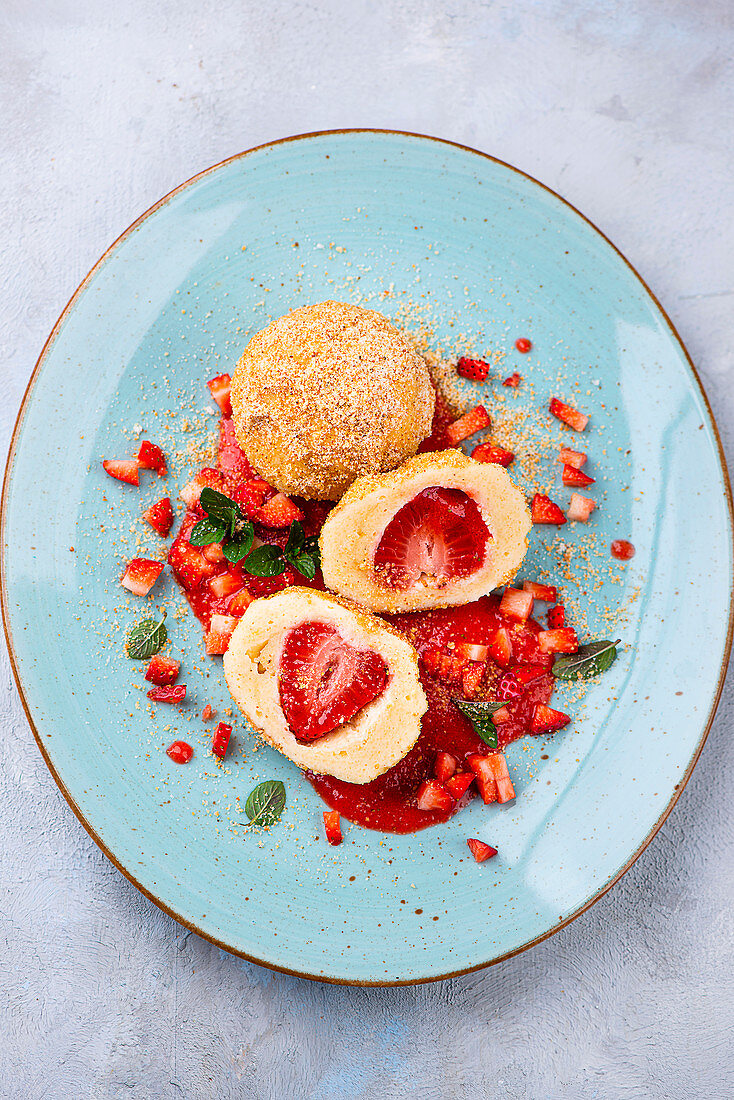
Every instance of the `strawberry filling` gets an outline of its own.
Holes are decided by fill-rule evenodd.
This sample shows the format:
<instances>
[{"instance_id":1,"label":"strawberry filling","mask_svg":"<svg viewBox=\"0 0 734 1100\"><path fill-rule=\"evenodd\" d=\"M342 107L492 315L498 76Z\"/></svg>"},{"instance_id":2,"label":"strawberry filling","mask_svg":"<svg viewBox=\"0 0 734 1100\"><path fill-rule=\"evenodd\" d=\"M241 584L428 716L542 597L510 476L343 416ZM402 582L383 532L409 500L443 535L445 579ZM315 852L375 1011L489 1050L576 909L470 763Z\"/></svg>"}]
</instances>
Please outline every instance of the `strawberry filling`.
<instances>
[{"instance_id":1,"label":"strawberry filling","mask_svg":"<svg viewBox=\"0 0 734 1100\"><path fill-rule=\"evenodd\" d=\"M419 583L435 588L441 588L451 581L469 576L479 568L484 561L489 533L476 504L464 491L443 487L432 487L422 491L395 514L386 527L375 552L373 564L376 578L383 586L398 590L406 590Z\"/></svg>"},{"instance_id":2,"label":"strawberry filling","mask_svg":"<svg viewBox=\"0 0 734 1100\"><path fill-rule=\"evenodd\" d=\"M315 741L354 718L366 705L381 696L388 682L388 668L381 655L371 650L361 650L347 643L335 628L325 623L309 622L293 628L286 636L281 653L278 682L281 707L291 731L299 742L306 743Z\"/></svg>"}]
</instances>

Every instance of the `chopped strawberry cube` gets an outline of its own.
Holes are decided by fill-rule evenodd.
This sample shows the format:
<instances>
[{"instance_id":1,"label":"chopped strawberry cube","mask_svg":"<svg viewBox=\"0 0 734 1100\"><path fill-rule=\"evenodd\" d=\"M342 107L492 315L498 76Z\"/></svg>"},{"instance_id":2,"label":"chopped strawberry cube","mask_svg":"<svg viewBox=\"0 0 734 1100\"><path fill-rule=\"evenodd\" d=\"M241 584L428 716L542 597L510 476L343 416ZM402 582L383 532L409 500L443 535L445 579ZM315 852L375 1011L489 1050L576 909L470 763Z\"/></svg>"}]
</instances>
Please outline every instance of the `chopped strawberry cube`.
<instances>
[{"instance_id":1,"label":"chopped strawberry cube","mask_svg":"<svg viewBox=\"0 0 734 1100\"><path fill-rule=\"evenodd\" d=\"M472 451L471 457L476 460L481 462L493 464L498 464L506 468L510 466L514 461L515 457L514 453L499 446L488 443L480 443Z\"/></svg>"},{"instance_id":2,"label":"chopped strawberry cube","mask_svg":"<svg viewBox=\"0 0 734 1100\"><path fill-rule=\"evenodd\" d=\"M174 682L177 678L180 672L180 662L171 658L157 654L150 661L145 674L145 679L154 684L160 686L168 685Z\"/></svg>"},{"instance_id":3,"label":"chopped strawberry cube","mask_svg":"<svg viewBox=\"0 0 734 1100\"><path fill-rule=\"evenodd\" d=\"M179 764L185 764L189 762L193 756L193 750L188 743L181 741L174 741L165 751L172 761Z\"/></svg>"},{"instance_id":4,"label":"chopped strawberry cube","mask_svg":"<svg viewBox=\"0 0 734 1100\"><path fill-rule=\"evenodd\" d=\"M551 414L577 431L583 431L588 423L589 417L567 404L554 397L550 400L549 409Z\"/></svg>"},{"instance_id":5,"label":"chopped strawberry cube","mask_svg":"<svg viewBox=\"0 0 734 1100\"><path fill-rule=\"evenodd\" d=\"M468 699L472 699L479 693L486 670L486 663L469 662L461 669L461 682L463 695Z\"/></svg>"},{"instance_id":6,"label":"chopped strawberry cube","mask_svg":"<svg viewBox=\"0 0 734 1100\"><path fill-rule=\"evenodd\" d=\"M169 497L163 497L144 512L142 517L161 537L165 538L169 535L174 519L174 515L171 501Z\"/></svg>"},{"instance_id":7,"label":"chopped strawberry cube","mask_svg":"<svg viewBox=\"0 0 734 1100\"><path fill-rule=\"evenodd\" d=\"M522 380L522 376L517 372L513 372L512 374L505 379L502 384L508 387L517 388L521 384Z\"/></svg>"},{"instance_id":8,"label":"chopped strawberry cube","mask_svg":"<svg viewBox=\"0 0 734 1100\"><path fill-rule=\"evenodd\" d=\"M489 652L493 661L502 668L506 668L509 664L512 657L512 645L508 629L505 627L500 627L496 633L491 644Z\"/></svg>"},{"instance_id":9,"label":"chopped strawberry cube","mask_svg":"<svg viewBox=\"0 0 734 1100\"><path fill-rule=\"evenodd\" d=\"M560 449L559 460L562 464L571 466L579 470L585 463L588 457L586 453L577 451L570 448L563 447Z\"/></svg>"},{"instance_id":10,"label":"chopped strawberry cube","mask_svg":"<svg viewBox=\"0 0 734 1100\"><path fill-rule=\"evenodd\" d=\"M497 801L497 788L493 770L488 757L481 754L474 754L467 757L466 762L475 774L478 790L485 804Z\"/></svg>"},{"instance_id":11,"label":"chopped strawberry cube","mask_svg":"<svg viewBox=\"0 0 734 1100\"><path fill-rule=\"evenodd\" d=\"M473 856L477 863L483 862L497 855L497 849L478 839L474 838L467 838L467 844Z\"/></svg>"},{"instance_id":12,"label":"chopped strawberry cube","mask_svg":"<svg viewBox=\"0 0 734 1100\"><path fill-rule=\"evenodd\" d=\"M501 753L496 753L488 756L487 759L490 765L497 787L497 798L498 802L503 803L514 798L515 794L514 788L510 778L505 756Z\"/></svg>"},{"instance_id":13,"label":"chopped strawberry cube","mask_svg":"<svg viewBox=\"0 0 734 1100\"><path fill-rule=\"evenodd\" d=\"M486 661L489 654L489 649L488 645L468 643L457 643L454 651L458 657L474 662L482 662Z\"/></svg>"},{"instance_id":14,"label":"chopped strawberry cube","mask_svg":"<svg viewBox=\"0 0 734 1100\"><path fill-rule=\"evenodd\" d=\"M435 676L439 675L443 654L441 650L436 648L428 648L423 653L421 657L422 664L428 673Z\"/></svg>"},{"instance_id":15,"label":"chopped strawberry cube","mask_svg":"<svg viewBox=\"0 0 734 1100\"><path fill-rule=\"evenodd\" d=\"M210 720L216 713L210 704L206 704L202 712L202 720L206 722Z\"/></svg>"},{"instance_id":16,"label":"chopped strawberry cube","mask_svg":"<svg viewBox=\"0 0 734 1100\"><path fill-rule=\"evenodd\" d=\"M577 493L573 493L570 500L567 515L569 520L581 522L587 522L596 505L594 500Z\"/></svg>"},{"instance_id":17,"label":"chopped strawberry cube","mask_svg":"<svg viewBox=\"0 0 734 1100\"><path fill-rule=\"evenodd\" d=\"M524 354L528 353L532 347L532 342L527 337L518 337L515 342L515 346L518 351Z\"/></svg>"},{"instance_id":18,"label":"chopped strawberry cube","mask_svg":"<svg viewBox=\"0 0 734 1100\"><path fill-rule=\"evenodd\" d=\"M446 812L451 810L454 801L446 786L434 779L429 779L422 783L417 794L417 804L419 809L426 811L433 811Z\"/></svg>"},{"instance_id":19,"label":"chopped strawberry cube","mask_svg":"<svg viewBox=\"0 0 734 1100\"><path fill-rule=\"evenodd\" d=\"M614 540L611 544L611 550L612 556L619 560L630 560L635 554L635 548L633 544L627 540Z\"/></svg>"},{"instance_id":20,"label":"chopped strawberry cube","mask_svg":"<svg viewBox=\"0 0 734 1100\"><path fill-rule=\"evenodd\" d=\"M105 460L102 464L105 471L113 478L135 486L139 486L138 459L131 459L129 460Z\"/></svg>"},{"instance_id":21,"label":"chopped strawberry cube","mask_svg":"<svg viewBox=\"0 0 734 1100\"><path fill-rule=\"evenodd\" d=\"M457 371L459 375L472 381L484 382L488 377L490 366L487 362L481 360L462 357L457 361Z\"/></svg>"},{"instance_id":22,"label":"chopped strawberry cube","mask_svg":"<svg viewBox=\"0 0 734 1100\"><path fill-rule=\"evenodd\" d=\"M500 613L518 622L526 621L530 617L533 607L533 597L530 592L517 589L507 586L500 602L499 609Z\"/></svg>"},{"instance_id":23,"label":"chopped strawberry cube","mask_svg":"<svg viewBox=\"0 0 734 1100\"><path fill-rule=\"evenodd\" d=\"M180 497L190 509L198 503L203 487L209 487L221 492L224 488L224 477L221 471L211 468L205 468L180 490Z\"/></svg>"},{"instance_id":24,"label":"chopped strawberry cube","mask_svg":"<svg viewBox=\"0 0 734 1100\"><path fill-rule=\"evenodd\" d=\"M209 631L205 635L206 651L208 655L220 655L225 652L238 621L234 616L214 614L211 618Z\"/></svg>"},{"instance_id":25,"label":"chopped strawberry cube","mask_svg":"<svg viewBox=\"0 0 734 1100\"><path fill-rule=\"evenodd\" d=\"M580 469L569 464L564 464L562 472L562 481L565 486L570 487L585 487L594 483L595 479L587 475Z\"/></svg>"},{"instance_id":26,"label":"chopped strawberry cube","mask_svg":"<svg viewBox=\"0 0 734 1100\"><path fill-rule=\"evenodd\" d=\"M446 783L446 787L454 800L459 801L464 795L468 789L475 780L475 776L472 771L456 772Z\"/></svg>"},{"instance_id":27,"label":"chopped strawberry cube","mask_svg":"<svg viewBox=\"0 0 734 1100\"><path fill-rule=\"evenodd\" d=\"M341 829L339 812L334 809L329 811L323 811L323 816L326 838L329 844L335 846L340 845L343 839Z\"/></svg>"},{"instance_id":28,"label":"chopped strawberry cube","mask_svg":"<svg viewBox=\"0 0 734 1100\"><path fill-rule=\"evenodd\" d=\"M230 615L239 617L244 614L247 608L255 599L246 588L243 588L233 596L228 605L227 610Z\"/></svg>"},{"instance_id":29,"label":"chopped strawberry cube","mask_svg":"<svg viewBox=\"0 0 734 1100\"><path fill-rule=\"evenodd\" d=\"M168 556L169 563L184 587L189 588L198 587L202 582L213 574L215 568L196 547L191 546L180 534L171 545Z\"/></svg>"},{"instance_id":30,"label":"chopped strawberry cube","mask_svg":"<svg viewBox=\"0 0 734 1100\"><path fill-rule=\"evenodd\" d=\"M549 670L543 665L535 664L533 665L526 665L523 667L518 667L514 670L514 674L517 680L522 684L527 684L537 679ZM495 712L495 720L498 712Z\"/></svg>"},{"instance_id":31,"label":"chopped strawberry cube","mask_svg":"<svg viewBox=\"0 0 734 1100\"><path fill-rule=\"evenodd\" d=\"M449 446L454 446L482 429L490 427L491 421L483 405L478 405L448 426L445 433L446 441Z\"/></svg>"},{"instance_id":32,"label":"chopped strawberry cube","mask_svg":"<svg viewBox=\"0 0 734 1100\"><path fill-rule=\"evenodd\" d=\"M538 644L540 651L547 654L562 653L575 653L578 649L578 638L574 629L568 627L540 631L537 636Z\"/></svg>"},{"instance_id":33,"label":"chopped strawberry cube","mask_svg":"<svg viewBox=\"0 0 734 1100\"><path fill-rule=\"evenodd\" d=\"M147 692L147 697L153 701L174 704L184 701L186 693L186 685L167 685L156 687Z\"/></svg>"},{"instance_id":34,"label":"chopped strawberry cube","mask_svg":"<svg viewBox=\"0 0 734 1100\"><path fill-rule=\"evenodd\" d=\"M153 470L161 477L167 476L167 468L164 453L160 447L146 440L143 440L138 454L138 464L140 468Z\"/></svg>"},{"instance_id":35,"label":"chopped strawberry cube","mask_svg":"<svg viewBox=\"0 0 734 1100\"><path fill-rule=\"evenodd\" d=\"M566 523L566 518L559 506L548 497L541 494L536 494L533 498L531 509L532 521L535 524L555 524L560 525Z\"/></svg>"},{"instance_id":36,"label":"chopped strawberry cube","mask_svg":"<svg viewBox=\"0 0 734 1100\"><path fill-rule=\"evenodd\" d=\"M121 579L121 585L134 594L141 596L147 595L157 580L164 567L163 563L151 559L135 558L129 562Z\"/></svg>"},{"instance_id":37,"label":"chopped strawberry cube","mask_svg":"<svg viewBox=\"0 0 734 1100\"><path fill-rule=\"evenodd\" d=\"M217 542L201 547L201 552L206 559L208 561L214 564L218 564L224 560L223 547L221 543L215 543Z\"/></svg>"},{"instance_id":38,"label":"chopped strawberry cube","mask_svg":"<svg viewBox=\"0 0 734 1100\"><path fill-rule=\"evenodd\" d=\"M557 629L565 626L565 604L559 604L547 610L547 621L549 629Z\"/></svg>"},{"instance_id":39,"label":"chopped strawberry cube","mask_svg":"<svg viewBox=\"0 0 734 1100\"><path fill-rule=\"evenodd\" d=\"M446 445L446 429L453 420L455 415L441 392L436 390L435 405L430 435L420 445L418 449L419 453L433 452L445 449Z\"/></svg>"},{"instance_id":40,"label":"chopped strawberry cube","mask_svg":"<svg viewBox=\"0 0 734 1100\"><path fill-rule=\"evenodd\" d=\"M448 752L441 751L436 754L434 765L434 776L440 783L445 785L449 779L453 776L456 771L458 763L457 759Z\"/></svg>"},{"instance_id":41,"label":"chopped strawberry cube","mask_svg":"<svg viewBox=\"0 0 734 1100\"><path fill-rule=\"evenodd\" d=\"M255 473L245 454L241 449L237 441L233 419L222 418L219 422L219 429L220 433L218 455L219 466L226 475L237 480L255 478Z\"/></svg>"},{"instance_id":42,"label":"chopped strawberry cube","mask_svg":"<svg viewBox=\"0 0 734 1100\"><path fill-rule=\"evenodd\" d=\"M502 707L493 712L492 719L495 724L501 724L510 720L512 716L510 710L506 707Z\"/></svg>"},{"instance_id":43,"label":"chopped strawberry cube","mask_svg":"<svg viewBox=\"0 0 734 1100\"><path fill-rule=\"evenodd\" d=\"M212 753L222 759L226 754L232 730L232 726L222 722L220 722L214 731L211 748Z\"/></svg>"},{"instance_id":44,"label":"chopped strawberry cube","mask_svg":"<svg viewBox=\"0 0 734 1100\"><path fill-rule=\"evenodd\" d=\"M243 583L240 577L230 572L226 572L211 578L209 582L209 588L213 595L218 598L223 598L236 592L242 587Z\"/></svg>"},{"instance_id":45,"label":"chopped strawberry cube","mask_svg":"<svg viewBox=\"0 0 734 1100\"><path fill-rule=\"evenodd\" d=\"M278 493L255 512L254 520L266 526L280 528L289 527L294 521L302 521L304 517L303 513L291 499L284 494Z\"/></svg>"},{"instance_id":46,"label":"chopped strawberry cube","mask_svg":"<svg viewBox=\"0 0 734 1100\"><path fill-rule=\"evenodd\" d=\"M497 685L494 693L498 702L510 702L523 694L523 687L516 677L513 673L507 672L502 676Z\"/></svg>"},{"instance_id":47,"label":"chopped strawberry cube","mask_svg":"<svg viewBox=\"0 0 734 1100\"><path fill-rule=\"evenodd\" d=\"M543 584L527 580L523 582L523 590L532 594L533 598L539 600L546 602L555 602L557 599L557 587Z\"/></svg>"},{"instance_id":48,"label":"chopped strawberry cube","mask_svg":"<svg viewBox=\"0 0 734 1100\"><path fill-rule=\"evenodd\" d=\"M219 407L224 417L232 417L232 412L231 399L230 395L231 377L227 372L210 379L207 384L213 398Z\"/></svg>"},{"instance_id":49,"label":"chopped strawberry cube","mask_svg":"<svg viewBox=\"0 0 734 1100\"><path fill-rule=\"evenodd\" d=\"M553 732L566 726L572 720L569 716L544 704L538 704L534 709L530 724L532 732L536 734L546 732Z\"/></svg>"}]
</instances>

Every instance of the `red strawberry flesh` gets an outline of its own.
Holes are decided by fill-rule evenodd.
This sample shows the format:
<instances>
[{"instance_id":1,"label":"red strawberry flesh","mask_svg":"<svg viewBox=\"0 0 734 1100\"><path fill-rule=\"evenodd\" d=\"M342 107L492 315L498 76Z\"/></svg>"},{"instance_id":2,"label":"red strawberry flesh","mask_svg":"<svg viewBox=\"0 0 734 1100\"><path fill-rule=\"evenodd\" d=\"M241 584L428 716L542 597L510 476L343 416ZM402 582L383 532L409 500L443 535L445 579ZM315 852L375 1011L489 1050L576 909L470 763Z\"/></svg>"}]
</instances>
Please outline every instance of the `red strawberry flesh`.
<instances>
[{"instance_id":1,"label":"red strawberry flesh","mask_svg":"<svg viewBox=\"0 0 734 1100\"><path fill-rule=\"evenodd\" d=\"M388 668L381 655L371 650L361 650L348 644L334 627L324 623L306 622L292 629L287 635L282 649L278 681L281 706L288 725L299 742L312 742L351 720L362 708L382 694L388 681Z\"/></svg>"},{"instance_id":2,"label":"red strawberry flesh","mask_svg":"<svg viewBox=\"0 0 734 1100\"><path fill-rule=\"evenodd\" d=\"M484 559L489 533L475 502L461 490L439 487L432 487L424 490L397 511L385 529L374 556L374 570L380 582L394 590L405 590L422 580L438 588L444 587L449 581L469 576L480 567Z\"/></svg>"}]
</instances>

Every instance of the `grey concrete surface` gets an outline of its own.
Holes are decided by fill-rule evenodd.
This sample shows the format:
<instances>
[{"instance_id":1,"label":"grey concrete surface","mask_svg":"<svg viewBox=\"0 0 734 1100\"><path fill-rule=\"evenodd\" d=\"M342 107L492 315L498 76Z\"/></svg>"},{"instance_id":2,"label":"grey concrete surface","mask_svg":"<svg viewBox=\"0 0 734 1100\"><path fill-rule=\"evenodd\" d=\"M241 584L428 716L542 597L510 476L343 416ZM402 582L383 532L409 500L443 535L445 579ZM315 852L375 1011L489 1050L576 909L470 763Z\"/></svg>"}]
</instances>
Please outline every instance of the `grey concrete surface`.
<instances>
[{"instance_id":1,"label":"grey concrete surface","mask_svg":"<svg viewBox=\"0 0 734 1100\"><path fill-rule=\"evenodd\" d=\"M0 5L0 297L0 434L5 448L23 391L46 335L74 288L107 245L146 207L192 173L239 150L287 134L348 125L425 131L476 146L521 167L564 194L613 238L663 300L701 372L731 460L734 455L733 271L733 9L728 0L516 0L512 3L438 0L269 0L1 0ZM4 658L0 670L0 932L0 1097L21 1100L151 1100L215 1098L507 1098L511 1100L686 1100L734 1096L732 1040L734 772L734 685L730 679L705 751L686 791L655 841L616 888L572 925L525 955L479 974L419 988L368 990L326 986L273 974L229 956L183 930L141 897L104 858L72 816L36 751Z\"/></svg>"}]
</instances>

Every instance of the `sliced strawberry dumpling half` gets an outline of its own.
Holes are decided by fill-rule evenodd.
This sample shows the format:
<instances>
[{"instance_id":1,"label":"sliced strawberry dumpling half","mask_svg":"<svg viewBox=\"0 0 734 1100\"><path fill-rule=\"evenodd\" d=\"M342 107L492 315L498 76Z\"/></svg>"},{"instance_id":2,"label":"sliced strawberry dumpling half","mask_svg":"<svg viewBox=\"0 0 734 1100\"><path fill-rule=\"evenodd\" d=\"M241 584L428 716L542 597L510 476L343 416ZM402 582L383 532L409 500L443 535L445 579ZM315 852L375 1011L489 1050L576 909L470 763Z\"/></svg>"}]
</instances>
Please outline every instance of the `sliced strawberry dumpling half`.
<instances>
[{"instance_id":1,"label":"sliced strawberry dumpling half","mask_svg":"<svg viewBox=\"0 0 734 1100\"><path fill-rule=\"evenodd\" d=\"M329 588L377 612L409 611L463 604L474 600L512 579L525 556L531 520L525 499L503 466L478 462L455 450L419 455L389 473L359 478L325 520L320 541L324 581Z\"/></svg>"},{"instance_id":2,"label":"sliced strawberry dumpling half","mask_svg":"<svg viewBox=\"0 0 734 1100\"><path fill-rule=\"evenodd\" d=\"M232 696L248 720L268 742L302 768L357 784L368 783L402 759L417 741L427 703L420 682L416 652L408 641L384 622L345 600L311 589L293 587L272 596L252 602L237 625L224 656L224 673Z\"/></svg>"}]
</instances>

